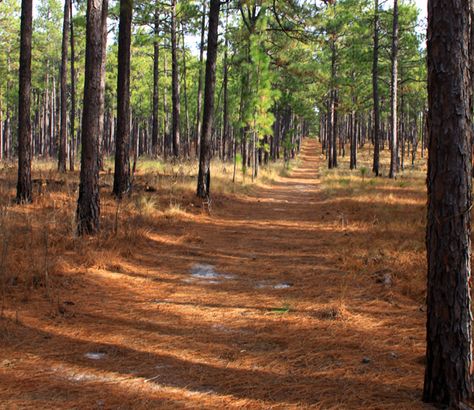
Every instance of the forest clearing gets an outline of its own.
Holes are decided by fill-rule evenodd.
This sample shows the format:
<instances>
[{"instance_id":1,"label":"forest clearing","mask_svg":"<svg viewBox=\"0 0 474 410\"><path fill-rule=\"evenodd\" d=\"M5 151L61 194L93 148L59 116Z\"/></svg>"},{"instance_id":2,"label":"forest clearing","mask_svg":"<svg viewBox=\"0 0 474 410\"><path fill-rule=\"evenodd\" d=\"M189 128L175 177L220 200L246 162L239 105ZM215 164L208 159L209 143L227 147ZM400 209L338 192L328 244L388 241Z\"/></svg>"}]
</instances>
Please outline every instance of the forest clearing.
<instances>
[{"instance_id":1,"label":"forest clearing","mask_svg":"<svg viewBox=\"0 0 474 410\"><path fill-rule=\"evenodd\" d=\"M169 197L173 182L159 172L140 174L140 182L163 175L157 193L138 188L124 203L118 217L118 232L114 234L115 207L113 199L105 196L102 234L85 242L73 237L70 216L76 198L65 184L48 184L38 202L25 208L7 207L2 222L2 249L6 248L7 260L1 271L8 273L7 283L18 283L4 302L0 372L0 398L4 408L149 408L159 407L224 408L381 408L406 409L423 408L420 400L424 362L424 296L425 280L424 229L425 205L423 161L396 181L363 177L359 171L349 172L347 156L337 171L324 171L320 147L315 140L306 140L297 167L284 177L277 174L266 183L243 191L239 182L233 194L230 172L222 183L225 189L217 195L210 215L196 204L192 189L178 180L173 198ZM2 172L2 198L11 197L14 184L8 169ZM213 265L211 271L192 275L197 265ZM368 151L361 152L361 167L369 163ZM52 181L62 181L56 171L48 174ZM30 245L22 250L16 245L26 242ZM77 174L66 179L77 184ZM382 166L386 169L387 157L383 156Z\"/></svg>"}]
</instances>

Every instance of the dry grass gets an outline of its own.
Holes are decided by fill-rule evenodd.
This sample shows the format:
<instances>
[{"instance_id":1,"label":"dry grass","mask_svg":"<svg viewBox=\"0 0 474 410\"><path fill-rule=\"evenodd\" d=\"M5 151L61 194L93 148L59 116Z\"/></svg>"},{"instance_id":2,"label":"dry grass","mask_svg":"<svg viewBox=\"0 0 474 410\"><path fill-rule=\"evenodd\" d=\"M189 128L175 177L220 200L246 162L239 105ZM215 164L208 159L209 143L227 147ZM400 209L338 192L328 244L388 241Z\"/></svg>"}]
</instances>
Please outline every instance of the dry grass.
<instances>
[{"instance_id":1,"label":"dry grass","mask_svg":"<svg viewBox=\"0 0 474 410\"><path fill-rule=\"evenodd\" d=\"M306 141L301 159L290 173L277 164L262 172L257 185L237 171L238 183L232 184L232 165L214 163L214 199L210 215L194 197L196 166L192 163L176 166L143 160L135 177L133 194L119 206L109 195L113 175L106 171L102 176L102 232L98 237L83 239L74 237L74 219L78 174L60 176L44 167L35 171L35 178L50 182L35 184L36 202L23 208L10 204L14 191L14 168L4 168L0 175L0 243L3 308L0 323L0 400L4 408L236 408L407 409L424 408L420 400L423 371L424 335L424 198L422 164L395 181L350 172L345 158L337 171L326 171L315 141ZM213 264L217 276L207 279L190 275L194 264ZM368 166L368 152L361 152L361 165Z\"/></svg>"},{"instance_id":2,"label":"dry grass","mask_svg":"<svg viewBox=\"0 0 474 410\"><path fill-rule=\"evenodd\" d=\"M372 166L372 152L364 148L358 155L358 170L350 170L347 163L349 159L343 159L340 167L332 170L322 169L322 183L325 197L336 206L340 221L339 229L344 232L366 232L358 241L358 236L354 236L349 247L344 249L341 256L347 267L361 274L388 273L398 285L401 293L414 299L421 306L424 302L424 293L426 285L425 274L425 249L424 238L425 234L426 174L426 161L419 153L413 167L410 160L394 181L384 177L374 177L370 171ZM382 175L388 175L388 171L390 159L388 151L382 151L380 170Z\"/></svg>"}]
</instances>

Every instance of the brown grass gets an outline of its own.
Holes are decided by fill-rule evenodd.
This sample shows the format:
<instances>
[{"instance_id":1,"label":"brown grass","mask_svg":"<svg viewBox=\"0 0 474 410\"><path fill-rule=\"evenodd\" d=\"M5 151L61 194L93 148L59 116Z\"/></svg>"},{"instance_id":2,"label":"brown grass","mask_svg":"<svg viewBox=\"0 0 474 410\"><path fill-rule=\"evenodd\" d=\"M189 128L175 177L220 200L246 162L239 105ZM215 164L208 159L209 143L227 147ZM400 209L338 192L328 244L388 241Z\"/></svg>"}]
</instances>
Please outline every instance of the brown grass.
<instances>
[{"instance_id":1,"label":"brown grass","mask_svg":"<svg viewBox=\"0 0 474 410\"><path fill-rule=\"evenodd\" d=\"M232 184L232 165L215 163L214 199L210 216L194 196L195 164L174 166L143 161L135 180L135 192L118 207L109 195L112 178L110 171L102 175L102 233L96 238L81 239L74 236L74 217L78 174L59 176L44 164L35 171L36 203L22 207L11 205L15 184L13 167L5 167L0 174L0 245L3 306L0 322L0 403L2 408L237 408L406 409L425 408L420 401L423 373L424 333L424 208L423 161L395 181L361 175L360 171L350 172L345 158L337 171L326 172L318 143L306 140L299 165L288 177L279 164L271 167L254 186L238 172L238 183ZM193 264L212 264L220 276L211 280L190 276ZM363 150L360 156L361 165L369 168L369 153ZM96 361L86 353L102 353Z\"/></svg>"}]
</instances>

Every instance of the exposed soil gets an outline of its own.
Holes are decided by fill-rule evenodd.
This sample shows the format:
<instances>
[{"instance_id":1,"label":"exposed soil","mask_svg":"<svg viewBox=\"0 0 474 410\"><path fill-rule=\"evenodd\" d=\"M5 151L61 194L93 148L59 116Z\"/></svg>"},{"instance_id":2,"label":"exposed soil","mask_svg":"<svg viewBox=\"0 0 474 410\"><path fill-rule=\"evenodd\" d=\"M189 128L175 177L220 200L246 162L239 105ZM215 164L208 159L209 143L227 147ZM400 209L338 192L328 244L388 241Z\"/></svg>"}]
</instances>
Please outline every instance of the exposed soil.
<instances>
[{"instance_id":1,"label":"exposed soil","mask_svg":"<svg viewBox=\"0 0 474 410\"><path fill-rule=\"evenodd\" d=\"M273 185L242 195L226 196L213 205L211 213L184 213L149 227L138 241L124 244L115 258L85 269L65 272L55 309L43 296L32 297L30 301L5 312L9 320L3 319L0 358L0 408L148 409L153 408L235 408L408 409L427 408L420 402L424 365L424 319L421 291L404 288L402 263L394 256L404 242L422 243L423 193L412 193L413 203L362 203L348 196L328 196L321 188L319 146L315 141L305 141L299 167ZM408 227L389 229L383 234L376 226L382 218L393 218ZM409 273L422 280L423 253L418 249L417 267Z\"/></svg>"}]
</instances>

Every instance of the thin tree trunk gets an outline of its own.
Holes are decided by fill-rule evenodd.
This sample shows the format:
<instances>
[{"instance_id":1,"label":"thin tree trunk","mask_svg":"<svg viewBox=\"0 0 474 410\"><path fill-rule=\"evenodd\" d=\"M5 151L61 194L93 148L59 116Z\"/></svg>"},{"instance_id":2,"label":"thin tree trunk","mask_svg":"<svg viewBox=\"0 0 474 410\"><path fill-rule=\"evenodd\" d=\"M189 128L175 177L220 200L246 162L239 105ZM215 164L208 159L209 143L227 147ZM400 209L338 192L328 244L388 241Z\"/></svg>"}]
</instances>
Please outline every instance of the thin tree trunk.
<instances>
[{"instance_id":1,"label":"thin tree trunk","mask_svg":"<svg viewBox=\"0 0 474 410\"><path fill-rule=\"evenodd\" d=\"M60 133L59 144L58 167L59 172L63 173L66 172L66 159L67 155L66 151L67 133L67 70L68 48L70 24L69 20L70 16L70 6L71 8L70 0L65 0L64 7L62 42L62 53L60 79Z\"/></svg>"},{"instance_id":2,"label":"thin tree trunk","mask_svg":"<svg viewBox=\"0 0 474 410\"><path fill-rule=\"evenodd\" d=\"M133 7L133 0L120 0L120 7L119 39L118 58L117 104L117 129L115 159L115 167L113 193L117 198L121 198L123 194L129 190L130 186L130 167L129 158L130 136L130 58L131 36L131 30Z\"/></svg>"},{"instance_id":3,"label":"thin tree trunk","mask_svg":"<svg viewBox=\"0 0 474 410\"><path fill-rule=\"evenodd\" d=\"M176 14L177 0L172 0L171 31L171 40L172 62L172 132L173 154L175 158L179 157L180 151L180 104L179 81L179 69L177 43L177 18Z\"/></svg>"},{"instance_id":4,"label":"thin tree trunk","mask_svg":"<svg viewBox=\"0 0 474 410\"><path fill-rule=\"evenodd\" d=\"M3 133L4 129L3 116L2 102L0 99L0 160L3 160L3 137L4 137Z\"/></svg>"},{"instance_id":5,"label":"thin tree trunk","mask_svg":"<svg viewBox=\"0 0 474 410\"><path fill-rule=\"evenodd\" d=\"M378 78L378 67L379 45L379 0L374 0L374 29L373 61L372 74L373 96L373 106L374 128L374 136L373 134L374 144L373 171L375 176L379 176L380 148L380 141L379 137L380 129L380 112L379 101Z\"/></svg>"},{"instance_id":6,"label":"thin tree trunk","mask_svg":"<svg viewBox=\"0 0 474 410\"><path fill-rule=\"evenodd\" d=\"M226 145L231 146L229 139L229 125L228 92L228 43L229 45L227 29L228 31L229 0L227 0L226 5L225 35L224 58L223 64L224 68L223 79L224 98L223 105L223 109L222 150L222 158L225 162L227 153L226 150ZM230 149L229 152L230 155Z\"/></svg>"},{"instance_id":7,"label":"thin tree trunk","mask_svg":"<svg viewBox=\"0 0 474 410\"><path fill-rule=\"evenodd\" d=\"M202 94L203 72L204 47L205 43L205 32L206 10L206 2L207 1L203 0L202 5L201 35L200 46L199 68L198 81L197 101L196 124L196 131L195 129L196 138L195 143L196 147L196 156L198 156L200 143L201 122L202 118Z\"/></svg>"},{"instance_id":8,"label":"thin tree trunk","mask_svg":"<svg viewBox=\"0 0 474 410\"><path fill-rule=\"evenodd\" d=\"M185 26L181 25L182 35L182 45L183 49L182 53L183 67L183 74L182 78L183 82L183 93L185 109L185 123L186 127L185 131L186 131L185 139L186 145L185 149L186 153L186 157L190 158L190 135L189 112L188 107L187 84L187 76L186 55L185 40L184 31L184 27Z\"/></svg>"},{"instance_id":9,"label":"thin tree trunk","mask_svg":"<svg viewBox=\"0 0 474 410\"><path fill-rule=\"evenodd\" d=\"M55 146L56 142L55 137L56 136L55 132L56 120L55 112L56 94L56 90L55 77L53 74L52 79L52 83L50 103L50 128L49 151L49 157L52 158L55 154Z\"/></svg>"},{"instance_id":10,"label":"thin tree trunk","mask_svg":"<svg viewBox=\"0 0 474 410\"><path fill-rule=\"evenodd\" d=\"M197 196L201 198L209 198L210 194L210 180L211 178L210 171L211 149L210 144L214 111L214 97L216 78L216 65L217 59L218 37L219 14L220 8L220 0L210 0L208 39L205 85L203 121L200 152L199 169L197 189Z\"/></svg>"},{"instance_id":11,"label":"thin tree trunk","mask_svg":"<svg viewBox=\"0 0 474 410\"><path fill-rule=\"evenodd\" d=\"M331 149L329 153L328 164L329 169L337 167L337 101L336 78L336 62L337 54L335 41L335 32L331 36L331 70L330 113L330 134L331 142L330 147Z\"/></svg>"},{"instance_id":12,"label":"thin tree trunk","mask_svg":"<svg viewBox=\"0 0 474 410\"><path fill-rule=\"evenodd\" d=\"M357 123L355 111L352 111L349 118L349 127L350 149L350 169L354 169L357 168L356 156L357 148Z\"/></svg>"},{"instance_id":13,"label":"thin tree trunk","mask_svg":"<svg viewBox=\"0 0 474 410\"><path fill-rule=\"evenodd\" d=\"M470 64L471 82L471 88L474 87L474 0L469 0L470 14L470 22L471 20L470 29L469 52L470 59L469 64ZM473 151L471 155L472 159L472 175L474 178L474 151ZM473 134L472 149L474 150L474 133ZM473 107L470 108L473 109Z\"/></svg>"},{"instance_id":14,"label":"thin tree trunk","mask_svg":"<svg viewBox=\"0 0 474 410\"><path fill-rule=\"evenodd\" d=\"M76 105L76 97L75 58L75 51L74 28L72 11L72 7L69 8L70 14L70 36L71 58L70 68L71 72L71 101L70 124L70 171L74 171L75 167L75 127Z\"/></svg>"},{"instance_id":15,"label":"thin tree trunk","mask_svg":"<svg viewBox=\"0 0 474 410\"><path fill-rule=\"evenodd\" d=\"M152 125L152 154L155 158L158 153L158 146L159 124L159 91L159 5L158 0L155 0L154 25L154 38L153 45L154 49L153 62L153 102Z\"/></svg>"},{"instance_id":16,"label":"thin tree trunk","mask_svg":"<svg viewBox=\"0 0 474 410\"><path fill-rule=\"evenodd\" d=\"M16 201L19 203L28 203L32 201L31 161L31 125L30 121L31 91L31 56L32 34L33 4L32 0L22 0L21 17L20 61L19 76L19 105L18 128L18 176Z\"/></svg>"},{"instance_id":17,"label":"thin tree trunk","mask_svg":"<svg viewBox=\"0 0 474 410\"><path fill-rule=\"evenodd\" d=\"M58 155L59 147L60 139L59 141L60 133L60 81L56 82L56 78L57 77L53 76L54 101L53 111L54 115L54 137L52 146L51 157Z\"/></svg>"},{"instance_id":18,"label":"thin tree trunk","mask_svg":"<svg viewBox=\"0 0 474 410\"><path fill-rule=\"evenodd\" d=\"M171 148L169 130L169 113L167 93L167 89L165 86L163 89L164 119L164 123L163 144L163 153L165 160L171 152ZM166 77L167 71L167 55L168 54L164 53L164 72Z\"/></svg>"},{"instance_id":19,"label":"thin tree trunk","mask_svg":"<svg viewBox=\"0 0 474 410\"><path fill-rule=\"evenodd\" d=\"M399 32L398 22L399 18L398 13L398 0L394 0L393 11L392 49L391 56L392 67L391 74L391 157L389 177L391 178L395 178L398 171L398 119L397 106L398 84L398 45L399 41L398 30Z\"/></svg>"},{"instance_id":20,"label":"thin tree trunk","mask_svg":"<svg viewBox=\"0 0 474 410\"><path fill-rule=\"evenodd\" d=\"M464 0L430 0L428 8L428 129L429 133L428 187L428 214L426 239L428 267L426 364L423 397L424 401L452 409L471 408L462 403L471 396L472 345L470 285L471 263L471 215L472 203L471 160L471 100L472 92L469 65L469 4Z\"/></svg>"},{"instance_id":21,"label":"thin tree trunk","mask_svg":"<svg viewBox=\"0 0 474 410\"><path fill-rule=\"evenodd\" d=\"M104 22L102 16L103 0L88 0L87 7L86 51L84 97L82 123L81 130L82 134L81 141L82 149L79 194L77 213L77 229L79 235L95 234L99 231L100 212L98 153L97 137L99 132L100 94L102 58L102 26Z\"/></svg>"},{"instance_id":22,"label":"thin tree trunk","mask_svg":"<svg viewBox=\"0 0 474 410\"><path fill-rule=\"evenodd\" d=\"M108 33L107 25L108 9L108 0L103 0L102 17L102 53L101 72L100 95L99 120L99 132L97 140L98 146L98 162L99 170L103 170L103 145L104 133L105 111L105 98L106 76L107 39Z\"/></svg>"}]
</instances>

